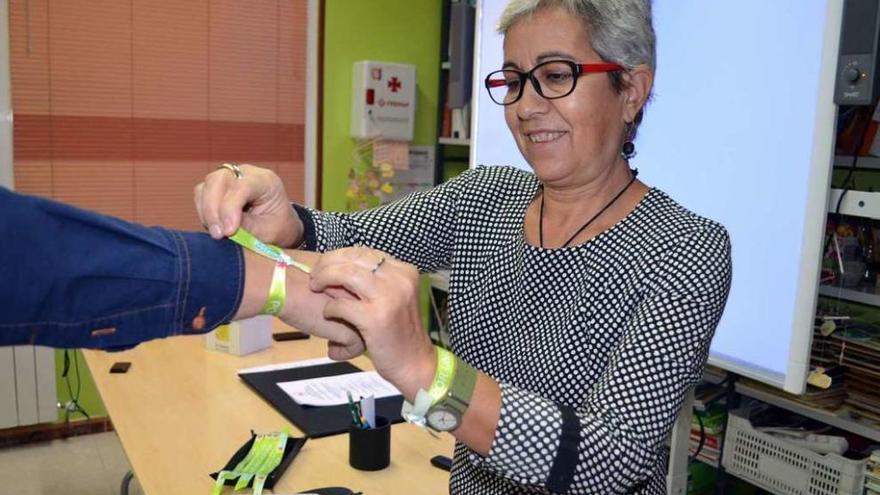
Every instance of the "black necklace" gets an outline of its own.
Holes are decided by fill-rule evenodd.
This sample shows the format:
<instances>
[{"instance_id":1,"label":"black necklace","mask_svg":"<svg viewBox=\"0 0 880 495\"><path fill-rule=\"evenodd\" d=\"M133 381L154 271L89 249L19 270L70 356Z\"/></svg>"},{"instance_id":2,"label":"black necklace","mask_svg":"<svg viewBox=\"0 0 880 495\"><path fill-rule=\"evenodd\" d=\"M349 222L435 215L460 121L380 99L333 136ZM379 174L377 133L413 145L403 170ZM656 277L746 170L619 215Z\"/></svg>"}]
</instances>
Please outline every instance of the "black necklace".
<instances>
[{"instance_id":1,"label":"black necklace","mask_svg":"<svg viewBox=\"0 0 880 495\"><path fill-rule=\"evenodd\" d=\"M562 248L566 248L578 235L598 218L624 194L634 182L638 174L638 169L631 169L631 178L627 185L597 213L585 223L563 244ZM541 195L539 222L539 243L541 248L544 248L543 235L544 196L543 191Z\"/></svg>"}]
</instances>

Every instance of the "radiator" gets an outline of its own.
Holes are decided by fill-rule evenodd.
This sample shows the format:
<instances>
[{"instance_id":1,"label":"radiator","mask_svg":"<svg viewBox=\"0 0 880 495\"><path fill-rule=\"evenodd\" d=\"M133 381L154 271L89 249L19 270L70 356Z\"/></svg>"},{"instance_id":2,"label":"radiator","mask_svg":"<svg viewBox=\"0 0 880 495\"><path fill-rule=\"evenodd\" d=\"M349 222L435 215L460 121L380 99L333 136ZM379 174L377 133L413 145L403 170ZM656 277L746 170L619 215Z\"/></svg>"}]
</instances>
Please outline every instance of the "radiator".
<instances>
[{"instance_id":1,"label":"radiator","mask_svg":"<svg viewBox=\"0 0 880 495\"><path fill-rule=\"evenodd\" d=\"M54 422L58 418L56 387L54 350L41 347L20 346L16 347L0 347L0 429L44 422ZM13 188L12 145L12 119L9 69L8 2L0 0L0 186Z\"/></svg>"},{"instance_id":2,"label":"radiator","mask_svg":"<svg viewBox=\"0 0 880 495\"><path fill-rule=\"evenodd\" d=\"M0 347L0 428L5 428L28 425L45 422L54 422L58 419L55 367L55 351L46 347L23 346Z\"/></svg>"}]
</instances>

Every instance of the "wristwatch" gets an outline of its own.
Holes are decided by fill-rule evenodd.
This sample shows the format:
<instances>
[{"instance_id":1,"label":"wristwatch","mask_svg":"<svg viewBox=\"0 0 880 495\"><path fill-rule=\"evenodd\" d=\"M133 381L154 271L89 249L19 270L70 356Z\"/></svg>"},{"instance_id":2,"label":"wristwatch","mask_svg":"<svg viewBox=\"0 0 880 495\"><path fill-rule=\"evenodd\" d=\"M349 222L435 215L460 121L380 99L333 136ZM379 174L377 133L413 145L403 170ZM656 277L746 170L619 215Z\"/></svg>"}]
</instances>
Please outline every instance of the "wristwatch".
<instances>
[{"instance_id":1,"label":"wristwatch","mask_svg":"<svg viewBox=\"0 0 880 495\"><path fill-rule=\"evenodd\" d=\"M440 431L453 431L461 425L463 417L470 403L476 383L477 373L475 369L460 359L443 349L438 348L438 370L434 381L448 384L443 394L433 402L426 412L425 417L427 424L433 429ZM445 357L442 353L446 353Z\"/></svg>"}]
</instances>

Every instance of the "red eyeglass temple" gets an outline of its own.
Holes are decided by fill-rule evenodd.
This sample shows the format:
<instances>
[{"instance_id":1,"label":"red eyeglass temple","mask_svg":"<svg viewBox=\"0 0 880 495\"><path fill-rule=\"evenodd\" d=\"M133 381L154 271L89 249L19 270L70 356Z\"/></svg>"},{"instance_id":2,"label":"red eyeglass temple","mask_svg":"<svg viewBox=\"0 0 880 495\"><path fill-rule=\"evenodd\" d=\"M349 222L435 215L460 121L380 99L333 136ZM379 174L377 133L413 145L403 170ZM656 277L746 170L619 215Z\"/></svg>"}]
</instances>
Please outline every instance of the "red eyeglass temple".
<instances>
[{"instance_id":1,"label":"red eyeglass temple","mask_svg":"<svg viewBox=\"0 0 880 495\"><path fill-rule=\"evenodd\" d=\"M579 68L581 69L582 73L603 72L609 72L621 70L624 70L624 67L618 64L610 63L598 63L594 64L578 64Z\"/></svg>"},{"instance_id":2,"label":"red eyeglass temple","mask_svg":"<svg viewBox=\"0 0 880 495\"><path fill-rule=\"evenodd\" d=\"M612 63L598 63L594 64L577 64L582 73L588 73L611 72L625 69L621 65ZM491 88L503 86L507 85L507 81L504 79L491 79L487 81L487 86Z\"/></svg>"}]
</instances>

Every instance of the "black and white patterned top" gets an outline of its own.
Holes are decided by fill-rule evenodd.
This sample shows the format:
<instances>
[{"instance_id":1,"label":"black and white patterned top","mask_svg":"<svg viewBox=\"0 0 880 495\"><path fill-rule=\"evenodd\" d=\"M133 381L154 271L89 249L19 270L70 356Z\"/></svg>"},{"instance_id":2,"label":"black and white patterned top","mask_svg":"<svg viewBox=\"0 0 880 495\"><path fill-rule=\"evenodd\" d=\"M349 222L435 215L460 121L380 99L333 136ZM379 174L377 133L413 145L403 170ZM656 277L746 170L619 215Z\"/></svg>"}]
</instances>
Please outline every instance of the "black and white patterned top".
<instances>
[{"instance_id":1,"label":"black and white patterned top","mask_svg":"<svg viewBox=\"0 0 880 495\"><path fill-rule=\"evenodd\" d=\"M448 302L450 341L454 353L501 383L501 415L489 455L484 458L458 443L450 483L450 493L478 495L561 492L665 494L666 440L688 387L700 379L712 337L726 302L731 277L730 242L723 226L689 212L657 189L651 189L629 215L608 230L579 246L545 250L525 243L523 232L524 215L540 184L533 174L506 167L482 167L467 172L445 184L383 207L351 214L325 213L297 208L306 225L306 247L321 251L361 244L383 250L426 271L451 267Z\"/></svg>"}]
</instances>

